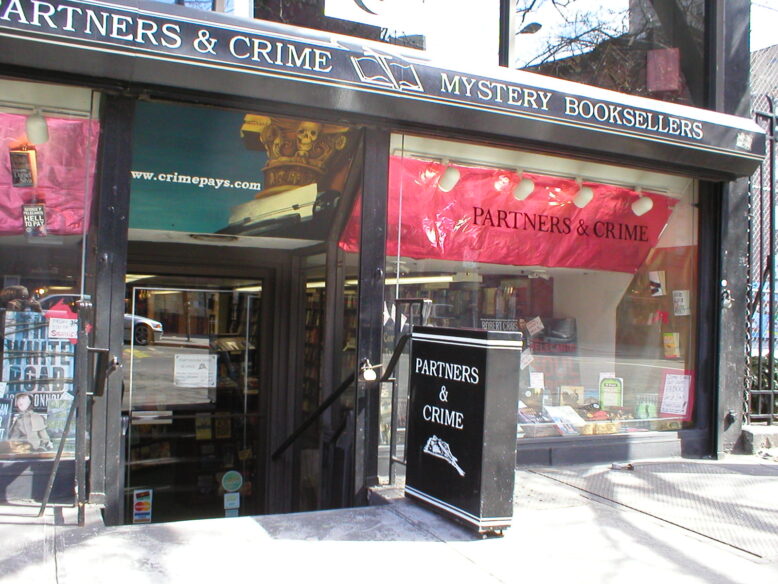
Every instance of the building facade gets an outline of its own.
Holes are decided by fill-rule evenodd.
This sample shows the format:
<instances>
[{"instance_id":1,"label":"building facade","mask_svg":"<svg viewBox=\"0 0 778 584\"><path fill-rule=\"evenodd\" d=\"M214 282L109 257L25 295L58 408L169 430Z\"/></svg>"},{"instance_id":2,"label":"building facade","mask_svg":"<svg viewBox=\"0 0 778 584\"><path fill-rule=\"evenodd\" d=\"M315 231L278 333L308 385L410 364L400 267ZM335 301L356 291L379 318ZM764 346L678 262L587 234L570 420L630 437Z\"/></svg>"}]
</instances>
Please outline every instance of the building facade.
<instances>
[{"instance_id":1,"label":"building facade","mask_svg":"<svg viewBox=\"0 0 778 584\"><path fill-rule=\"evenodd\" d=\"M381 35L373 40L155 2L0 2L1 128L9 151L0 178L3 365L0 398L0 464L7 500L66 496L75 476L79 502L103 505L108 524L293 511L364 503L367 490L401 467L409 362L401 356L390 383L365 373L385 370L403 333L413 324L522 332L527 346L516 374L518 463L557 464L685 454L702 457L731 449L738 435L743 373L725 365L742 354L745 306L734 283L745 281L740 230L744 222L744 182L764 156L764 134L747 116L747 42L741 42L749 2L627 2L618 38L601 22L588 33L610 38L591 51L536 37L531 60L522 38L546 30L528 9L505 14L520 42L502 44L501 61L527 70L487 65L471 68L429 57L416 35Z\"/></svg>"}]
</instances>

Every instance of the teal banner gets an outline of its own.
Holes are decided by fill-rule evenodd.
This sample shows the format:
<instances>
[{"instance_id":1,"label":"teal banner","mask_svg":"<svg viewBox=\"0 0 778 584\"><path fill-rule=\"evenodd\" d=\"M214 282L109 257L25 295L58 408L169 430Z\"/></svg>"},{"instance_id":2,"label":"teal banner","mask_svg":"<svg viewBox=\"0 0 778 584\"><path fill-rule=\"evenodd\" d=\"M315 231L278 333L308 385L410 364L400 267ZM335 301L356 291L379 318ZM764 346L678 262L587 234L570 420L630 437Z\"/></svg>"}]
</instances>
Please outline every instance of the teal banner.
<instances>
[{"instance_id":1,"label":"teal banner","mask_svg":"<svg viewBox=\"0 0 778 584\"><path fill-rule=\"evenodd\" d=\"M232 208L254 200L256 194L264 188L263 169L268 161L265 151L245 147L241 134L245 113L210 108L145 102L138 102L134 121L131 195L130 228L180 231L196 233L214 233L228 226Z\"/></svg>"}]
</instances>

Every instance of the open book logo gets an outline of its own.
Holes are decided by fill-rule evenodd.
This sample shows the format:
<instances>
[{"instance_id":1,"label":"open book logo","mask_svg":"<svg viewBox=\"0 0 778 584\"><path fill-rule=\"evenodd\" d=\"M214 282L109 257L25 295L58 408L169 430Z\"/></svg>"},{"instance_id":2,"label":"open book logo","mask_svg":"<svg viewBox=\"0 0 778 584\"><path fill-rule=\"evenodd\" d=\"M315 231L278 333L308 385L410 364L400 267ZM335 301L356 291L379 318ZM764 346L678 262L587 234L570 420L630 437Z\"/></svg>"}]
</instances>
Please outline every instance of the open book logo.
<instances>
[{"instance_id":1,"label":"open book logo","mask_svg":"<svg viewBox=\"0 0 778 584\"><path fill-rule=\"evenodd\" d=\"M423 449L423 452L430 455L444 460L450 464L457 471L459 475L463 477L465 476L465 472L457 463L457 459L452 453L449 444L436 436L434 435L429 437Z\"/></svg>"},{"instance_id":2,"label":"open book logo","mask_svg":"<svg viewBox=\"0 0 778 584\"><path fill-rule=\"evenodd\" d=\"M367 54L362 57L351 57L352 62L359 77L362 82L403 91L424 92L424 89L413 65L392 62L393 57L375 54Z\"/></svg>"}]
</instances>

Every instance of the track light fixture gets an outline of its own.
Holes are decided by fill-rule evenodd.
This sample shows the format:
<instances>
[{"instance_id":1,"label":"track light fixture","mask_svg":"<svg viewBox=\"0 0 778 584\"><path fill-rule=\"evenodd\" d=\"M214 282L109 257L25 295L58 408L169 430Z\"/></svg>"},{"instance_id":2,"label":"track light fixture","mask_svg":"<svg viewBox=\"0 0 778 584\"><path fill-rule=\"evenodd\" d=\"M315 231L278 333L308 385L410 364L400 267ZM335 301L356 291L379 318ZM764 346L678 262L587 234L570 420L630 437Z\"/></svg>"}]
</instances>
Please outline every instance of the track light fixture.
<instances>
[{"instance_id":1,"label":"track light fixture","mask_svg":"<svg viewBox=\"0 0 778 584\"><path fill-rule=\"evenodd\" d=\"M33 113L28 116L26 120L26 129L27 139L30 144L35 145L46 143L49 139L49 132L46 120L41 113L39 109L35 109Z\"/></svg>"},{"instance_id":2,"label":"track light fixture","mask_svg":"<svg viewBox=\"0 0 778 584\"><path fill-rule=\"evenodd\" d=\"M524 175L523 171L518 171L518 174L522 177L518 184L513 188L513 196L518 200L526 200L535 189L535 182Z\"/></svg>"},{"instance_id":3,"label":"track light fixture","mask_svg":"<svg viewBox=\"0 0 778 584\"><path fill-rule=\"evenodd\" d=\"M583 208L591 202L594 197L594 192L592 188L588 186L584 186L581 178L577 178L576 181L579 187L579 189L577 193L573 199L573 203L579 208Z\"/></svg>"},{"instance_id":4,"label":"track light fixture","mask_svg":"<svg viewBox=\"0 0 778 584\"><path fill-rule=\"evenodd\" d=\"M460 171L456 167L449 165L448 161L444 159L443 163L446 167L441 176L438 183L438 188L443 192L450 192L456 185L459 182L461 175Z\"/></svg>"},{"instance_id":5,"label":"track light fixture","mask_svg":"<svg viewBox=\"0 0 778 584\"><path fill-rule=\"evenodd\" d=\"M650 211L653 207L653 201L650 197L642 195L642 190L639 186L635 192L640 197L631 204L631 208L633 212L636 216L641 216Z\"/></svg>"}]
</instances>

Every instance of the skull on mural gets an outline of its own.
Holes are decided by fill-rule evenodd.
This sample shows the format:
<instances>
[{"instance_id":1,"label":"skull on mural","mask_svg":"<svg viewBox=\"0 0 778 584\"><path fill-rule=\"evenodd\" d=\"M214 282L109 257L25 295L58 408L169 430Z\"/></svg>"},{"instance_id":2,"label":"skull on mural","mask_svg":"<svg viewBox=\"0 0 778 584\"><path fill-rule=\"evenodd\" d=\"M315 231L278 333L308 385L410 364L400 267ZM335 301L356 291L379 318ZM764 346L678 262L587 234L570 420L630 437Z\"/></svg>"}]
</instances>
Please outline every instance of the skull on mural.
<instances>
[{"instance_id":1,"label":"skull on mural","mask_svg":"<svg viewBox=\"0 0 778 584\"><path fill-rule=\"evenodd\" d=\"M297 156L302 157L307 157L315 142L318 138L321 128L321 124L313 122L304 121L299 124L297 132Z\"/></svg>"}]
</instances>

